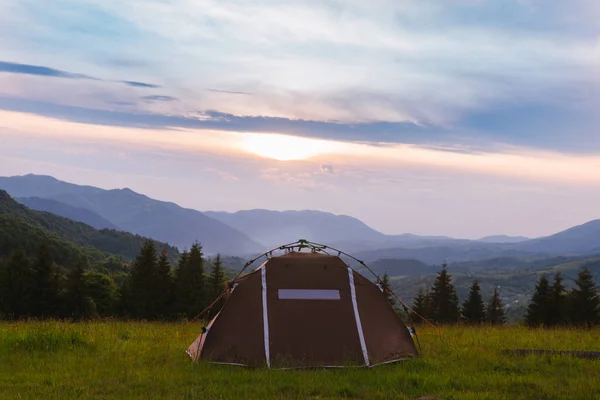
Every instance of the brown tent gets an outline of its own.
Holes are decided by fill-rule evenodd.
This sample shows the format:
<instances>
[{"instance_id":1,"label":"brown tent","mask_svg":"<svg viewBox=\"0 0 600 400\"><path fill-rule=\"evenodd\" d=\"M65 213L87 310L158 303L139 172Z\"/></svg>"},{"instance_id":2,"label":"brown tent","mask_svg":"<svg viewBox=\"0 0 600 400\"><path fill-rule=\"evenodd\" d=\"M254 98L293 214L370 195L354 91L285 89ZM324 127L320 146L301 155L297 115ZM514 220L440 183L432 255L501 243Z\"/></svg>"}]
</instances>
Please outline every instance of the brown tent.
<instances>
[{"instance_id":1,"label":"brown tent","mask_svg":"<svg viewBox=\"0 0 600 400\"><path fill-rule=\"evenodd\" d=\"M347 266L341 258L320 253L293 252L270 258L254 271L237 279L223 307L206 329L186 351L193 360L249 366L266 366L270 368L299 367L370 366L416 357L418 353L409 331L390 305L379 287Z\"/></svg>"}]
</instances>

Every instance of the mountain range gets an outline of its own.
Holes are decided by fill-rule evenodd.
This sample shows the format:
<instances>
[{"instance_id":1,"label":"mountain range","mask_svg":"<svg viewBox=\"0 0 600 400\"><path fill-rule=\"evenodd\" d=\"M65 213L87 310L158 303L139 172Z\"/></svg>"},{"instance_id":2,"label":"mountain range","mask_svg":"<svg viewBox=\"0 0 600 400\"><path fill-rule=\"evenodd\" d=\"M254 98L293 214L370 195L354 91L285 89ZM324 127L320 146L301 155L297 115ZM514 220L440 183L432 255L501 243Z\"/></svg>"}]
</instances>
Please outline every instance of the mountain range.
<instances>
[{"instance_id":1,"label":"mountain range","mask_svg":"<svg viewBox=\"0 0 600 400\"><path fill-rule=\"evenodd\" d=\"M13 198L32 209L50 212L100 229L105 228L124 231L172 244L183 250L198 240L207 255L220 253L232 256L250 257L297 239L305 239L339 248L367 261L374 261L382 258L418 260L426 264L452 263L503 257L526 257L579 256L600 254L600 219L546 237L530 239L524 237L492 236L476 240L457 239L443 236L421 236L409 234L389 235L380 233L355 217L311 210L281 211L258 209L234 212L200 211L182 207L174 203L156 200L126 188L108 190L64 182L49 176L31 175L0 177L0 189L6 190Z\"/></svg>"},{"instance_id":2,"label":"mountain range","mask_svg":"<svg viewBox=\"0 0 600 400\"><path fill-rule=\"evenodd\" d=\"M85 255L96 264L105 265L112 262L118 264L120 260L129 261L134 259L146 238L136 235L111 229L96 229L89 225L48 212L33 210L14 200L6 191L0 190L0 259L8 256L14 249L21 248L32 255L43 243L47 244L54 259L60 264L68 264L72 265ZM178 249L168 244L155 241L155 245L158 249L167 251L171 262L176 262L179 255Z\"/></svg>"},{"instance_id":3,"label":"mountain range","mask_svg":"<svg viewBox=\"0 0 600 400\"><path fill-rule=\"evenodd\" d=\"M95 187L77 185L61 181L49 176L26 175L22 176L0 178L0 189L4 189L12 196L38 210L54 212L61 216L92 225L89 219L92 214L82 215L80 209L87 210L118 229L173 244L181 249L189 248L195 242L200 242L207 253L229 253L234 248L237 255L260 251L262 246L243 233L198 211L181 207L173 203L155 200L126 188L122 189L106 190ZM38 199L51 200L44 203ZM61 203L65 205L58 208L57 203Z\"/></svg>"}]
</instances>

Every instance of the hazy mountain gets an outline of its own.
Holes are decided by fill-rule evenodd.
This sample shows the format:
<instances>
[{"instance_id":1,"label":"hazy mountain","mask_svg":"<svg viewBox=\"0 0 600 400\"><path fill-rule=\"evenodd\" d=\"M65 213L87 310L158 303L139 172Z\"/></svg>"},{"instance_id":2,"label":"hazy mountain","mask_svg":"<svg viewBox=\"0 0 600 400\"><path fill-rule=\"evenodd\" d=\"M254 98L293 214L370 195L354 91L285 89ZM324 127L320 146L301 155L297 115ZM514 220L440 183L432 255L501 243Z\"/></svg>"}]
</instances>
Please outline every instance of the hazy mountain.
<instances>
[{"instance_id":1,"label":"hazy mountain","mask_svg":"<svg viewBox=\"0 0 600 400\"><path fill-rule=\"evenodd\" d=\"M495 235L491 236L488 236L477 240L480 242L491 243L517 243L526 241L531 239L526 237L520 236Z\"/></svg>"},{"instance_id":2,"label":"hazy mountain","mask_svg":"<svg viewBox=\"0 0 600 400\"><path fill-rule=\"evenodd\" d=\"M306 239L317 243L330 244L358 241L363 242L372 242L376 243L385 240L385 235L371 228L361 221L353 217L311 210L295 211L276 211L257 209L239 211L234 213L205 211L204 214L220 221L240 231L252 236L256 240L265 246L265 250L300 239Z\"/></svg>"},{"instance_id":3,"label":"hazy mountain","mask_svg":"<svg viewBox=\"0 0 600 400\"><path fill-rule=\"evenodd\" d=\"M466 244L443 246L412 248L408 248L396 247L371 250L357 252L354 256L364 261L369 262L384 258L407 259L415 259L427 264L440 265L445 262L449 263L466 261L487 259L497 257L506 257L533 256L530 252L523 250L518 251L505 244L493 244L485 243L471 242Z\"/></svg>"},{"instance_id":4,"label":"hazy mountain","mask_svg":"<svg viewBox=\"0 0 600 400\"><path fill-rule=\"evenodd\" d=\"M112 255L116 255L129 260L135 258L146 238L129 233L106 229L98 230L88 225L65 218L48 212L32 210L12 199L6 191L0 190L0 258L6 256L16 248L21 247L31 254L41 243L49 243L54 257L59 262L74 263L79 256L84 253L98 261ZM179 253L177 249L165 243L155 242L158 249L166 249L174 261Z\"/></svg>"},{"instance_id":5,"label":"hazy mountain","mask_svg":"<svg viewBox=\"0 0 600 400\"><path fill-rule=\"evenodd\" d=\"M410 234L386 235L373 229L354 217L310 210L296 211L274 211L259 209L234 212L202 212L183 208L173 203L155 200L127 189L105 190L89 186L81 186L59 181L49 176L27 175L0 179L0 186L16 197L36 197L53 200L95 213L120 229L174 244L181 247L188 247L196 240L201 242L209 255L218 252L229 255L257 254L277 246L300 239L306 239L341 249L366 261L374 261L381 258L414 259L429 264L441 265L444 261L449 263L507 257L546 257L559 255L572 256L600 253L600 220L590 222L544 238L532 239L499 235L486 237L479 240L454 239L442 236L421 236Z\"/></svg>"},{"instance_id":6,"label":"hazy mountain","mask_svg":"<svg viewBox=\"0 0 600 400\"><path fill-rule=\"evenodd\" d=\"M518 244L518 249L534 252L544 252L554 254L562 254L566 255L573 254L591 254L600 253L600 220L594 220L584 224L573 227L550 236L530 240Z\"/></svg>"},{"instance_id":7,"label":"hazy mountain","mask_svg":"<svg viewBox=\"0 0 600 400\"><path fill-rule=\"evenodd\" d=\"M31 209L41 211L46 211L75 221L84 223L98 229L113 229L118 230L118 227L99 215L87 209L72 206L55 200L36 197L23 197L21 198L16 198L15 200Z\"/></svg>"},{"instance_id":8,"label":"hazy mountain","mask_svg":"<svg viewBox=\"0 0 600 400\"><path fill-rule=\"evenodd\" d=\"M61 181L51 176L29 174L22 176L0 177L0 188L8 192L13 198L30 197L49 198L51 199L59 195L85 193L98 193L104 190L97 187L78 185Z\"/></svg>"},{"instance_id":9,"label":"hazy mountain","mask_svg":"<svg viewBox=\"0 0 600 400\"><path fill-rule=\"evenodd\" d=\"M600 220L595 220L546 237L515 242L498 243L477 241L463 241L449 240L442 244L419 247L397 246L359 251L356 256L366 261L372 261L383 258L405 258L416 259L426 263L440 265L445 261L449 263L510 257L543 258L554 256L576 256L600 254Z\"/></svg>"},{"instance_id":10,"label":"hazy mountain","mask_svg":"<svg viewBox=\"0 0 600 400\"><path fill-rule=\"evenodd\" d=\"M52 177L35 175L26 175L4 178L0 178L0 187L6 190L15 197L37 197L55 200L72 206L89 210L101 216L122 230L153 238L154 239L171 243L182 249L190 247L194 241L201 242L207 255L219 252L232 255L241 254L262 250L262 246L246 235L229 226L198 211L183 208L174 203L155 200L127 189L106 190L94 187L76 185L60 181Z\"/></svg>"},{"instance_id":11,"label":"hazy mountain","mask_svg":"<svg viewBox=\"0 0 600 400\"><path fill-rule=\"evenodd\" d=\"M437 272L437 268L426 264L418 260L410 259L380 259L368 264L370 269L381 277L385 272L390 276L396 276L419 275ZM369 276L367 272L364 276Z\"/></svg>"},{"instance_id":12,"label":"hazy mountain","mask_svg":"<svg viewBox=\"0 0 600 400\"><path fill-rule=\"evenodd\" d=\"M349 252L356 252L395 247L418 248L443 245L468 243L470 241L440 236L421 236L408 233L396 235L386 235L370 227L355 217L312 210L292 211L276 211L260 209L238 211L233 213L224 212L204 211L206 215L219 220L245 233L261 243L268 249L300 239L305 239Z\"/></svg>"}]
</instances>

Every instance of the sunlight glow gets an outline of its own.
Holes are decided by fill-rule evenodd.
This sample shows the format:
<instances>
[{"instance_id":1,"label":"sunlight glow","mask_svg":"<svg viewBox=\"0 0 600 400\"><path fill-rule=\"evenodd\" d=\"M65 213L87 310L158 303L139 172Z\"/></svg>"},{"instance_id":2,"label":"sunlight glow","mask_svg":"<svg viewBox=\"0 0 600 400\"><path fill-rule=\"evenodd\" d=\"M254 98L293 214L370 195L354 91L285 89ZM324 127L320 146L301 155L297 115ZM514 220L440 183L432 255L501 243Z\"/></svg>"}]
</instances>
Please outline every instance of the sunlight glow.
<instances>
[{"instance_id":1,"label":"sunlight glow","mask_svg":"<svg viewBox=\"0 0 600 400\"><path fill-rule=\"evenodd\" d=\"M241 145L242 149L246 151L262 157L281 161L304 160L323 154L338 152L341 150L334 142L277 134L248 134L243 139Z\"/></svg>"}]
</instances>

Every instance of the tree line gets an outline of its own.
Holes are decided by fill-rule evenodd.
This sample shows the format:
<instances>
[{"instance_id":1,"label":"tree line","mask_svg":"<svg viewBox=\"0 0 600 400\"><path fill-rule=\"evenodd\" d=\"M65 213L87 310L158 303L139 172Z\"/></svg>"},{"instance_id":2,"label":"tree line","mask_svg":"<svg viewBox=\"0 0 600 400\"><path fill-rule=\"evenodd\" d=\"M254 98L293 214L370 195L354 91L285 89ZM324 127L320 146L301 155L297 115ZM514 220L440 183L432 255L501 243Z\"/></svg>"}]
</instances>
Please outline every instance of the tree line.
<instances>
[{"instance_id":1,"label":"tree line","mask_svg":"<svg viewBox=\"0 0 600 400\"><path fill-rule=\"evenodd\" d=\"M181 253L176 266L170 264L166 249L159 252L154 241L147 240L143 244L138 254L126 271L107 274L90 268L87 259L82 257L73 265L65 267L55 264L49 245L44 243L37 247L33 255L29 256L23 249L16 249L0 266L0 316L5 319L14 320L28 318L56 318L78 320L100 317L115 317L145 320L168 320L193 318L225 290L227 276L219 254L209 263L204 256L201 244L195 242L189 250ZM213 309L218 309L219 303Z\"/></svg>"},{"instance_id":2,"label":"tree line","mask_svg":"<svg viewBox=\"0 0 600 400\"><path fill-rule=\"evenodd\" d=\"M124 269L103 272L90 268L87 258L81 258L71 266L61 266L54 262L50 245L42 243L30 257L23 249L14 250L8 258L0 263L0 317L11 320L30 318L65 318L76 320L100 317L115 317L142 320L162 320L191 319L204 309L226 289L227 276L220 255L209 261L204 257L201 244L195 242L188 251L181 252L176 265L171 265L167 249L158 250L154 241L146 240L135 259ZM579 274L574 287L566 291L561 274L557 272L551 285L546 275L541 275L528 305L524 323L529 326L549 326L566 325L591 326L600 324L600 298L589 268L584 268ZM473 324L489 323L497 325L506 323L506 308L496 287L486 303L478 281L474 280L466 299L461 305L445 263L429 290L420 289L414 300L409 315L414 322L422 322L422 318L438 324L468 323ZM222 301L210 308L212 316L220 308ZM385 288L390 286L389 277L385 274L382 283ZM395 306L395 300L389 293L385 293L389 302Z\"/></svg>"},{"instance_id":3,"label":"tree line","mask_svg":"<svg viewBox=\"0 0 600 400\"><path fill-rule=\"evenodd\" d=\"M561 273L556 273L552 286L545 275L541 275L537 284L531 300L528 305L524 322L528 327L542 326L547 327L560 325L591 326L600 324L600 298L589 268L583 268L579 273L574 287L570 291L566 291ZM421 288L413 301L411 319L416 322L421 322L425 319L438 324L454 324L458 323L477 324L487 323L494 325L500 325L506 323L506 308L496 287L488 300L484 302L479 282L474 280L467 297L461 305L451 280L451 277L444 264L430 289L426 291Z\"/></svg>"},{"instance_id":4,"label":"tree line","mask_svg":"<svg viewBox=\"0 0 600 400\"><path fill-rule=\"evenodd\" d=\"M557 272L551 285L546 275L541 275L536 285L535 290L526 312L525 323L529 326L543 326L547 327L565 325L583 326L588 327L600 325L600 297L589 269L585 268L579 272L574 288L569 291L565 289L561 273Z\"/></svg>"}]
</instances>

